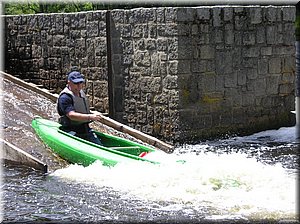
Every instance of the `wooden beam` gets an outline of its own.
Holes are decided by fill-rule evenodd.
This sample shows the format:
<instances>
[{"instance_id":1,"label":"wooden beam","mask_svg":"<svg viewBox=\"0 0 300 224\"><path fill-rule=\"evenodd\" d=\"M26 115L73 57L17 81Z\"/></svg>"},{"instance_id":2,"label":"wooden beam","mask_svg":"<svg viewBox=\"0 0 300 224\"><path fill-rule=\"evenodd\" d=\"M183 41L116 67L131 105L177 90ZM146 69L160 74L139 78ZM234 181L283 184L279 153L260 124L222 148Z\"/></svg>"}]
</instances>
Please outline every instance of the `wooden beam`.
<instances>
[{"instance_id":1,"label":"wooden beam","mask_svg":"<svg viewBox=\"0 0 300 224\"><path fill-rule=\"evenodd\" d=\"M56 102L57 98L58 98L58 94L55 94L51 93L46 89L44 89L40 88L40 85L38 85L31 83L26 82L22 80L4 72L0 71L0 73L3 77L4 78L17 84L23 87L31 90L46 97L50 99L51 101Z\"/></svg>"},{"instance_id":2,"label":"wooden beam","mask_svg":"<svg viewBox=\"0 0 300 224\"><path fill-rule=\"evenodd\" d=\"M104 117L104 119L102 122L102 123L115 129L119 131L130 135L146 143L164 151L168 153L174 152L173 151L173 146L162 141L152 136L146 134L130 127L116 121L108 117Z\"/></svg>"}]
</instances>

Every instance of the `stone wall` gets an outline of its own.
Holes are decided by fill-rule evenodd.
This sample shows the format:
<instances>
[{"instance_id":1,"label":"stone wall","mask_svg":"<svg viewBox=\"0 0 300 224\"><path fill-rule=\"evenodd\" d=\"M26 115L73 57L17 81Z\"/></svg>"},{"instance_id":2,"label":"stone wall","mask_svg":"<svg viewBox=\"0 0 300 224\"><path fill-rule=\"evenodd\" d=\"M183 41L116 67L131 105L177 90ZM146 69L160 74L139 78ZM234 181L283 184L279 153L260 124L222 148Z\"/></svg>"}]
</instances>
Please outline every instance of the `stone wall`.
<instances>
[{"instance_id":1,"label":"stone wall","mask_svg":"<svg viewBox=\"0 0 300 224\"><path fill-rule=\"evenodd\" d=\"M295 7L281 6L226 7L212 6L187 8L143 8L128 10L111 10L109 21L105 20L106 11L71 14L36 15L13 17L6 17L6 70L10 73L41 83L56 91L64 85L66 71L73 65L79 65L88 80L87 86L95 107L103 112L108 111L108 81L110 76L112 88L111 96L114 118L144 132L171 142L182 142L231 133L246 133L293 124L294 120L289 112L294 109L295 41L294 33ZM111 45L106 49L106 34L107 30Z\"/></svg>"},{"instance_id":2,"label":"stone wall","mask_svg":"<svg viewBox=\"0 0 300 224\"><path fill-rule=\"evenodd\" d=\"M283 125L291 125L294 121L290 112L294 107L294 80L295 62L294 33L295 7L274 7L210 7L139 9L127 11L112 11L112 19L115 27L114 40L114 58L119 62L114 64L115 74L118 81L115 90L116 99L126 99L116 112L118 119L130 124L136 128L161 137L165 139L190 140L236 132L245 134L260 130L279 127Z\"/></svg>"},{"instance_id":3,"label":"stone wall","mask_svg":"<svg viewBox=\"0 0 300 224\"><path fill-rule=\"evenodd\" d=\"M95 12L74 13L66 14L44 14L13 16L5 16L5 53L5 70L8 72L21 78L41 85L55 92L59 92L66 84L66 75L72 66L78 66L81 70L87 80L86 85L87 94L91 96L91 105L96 108L107 113L108 108L107 81L106 19L106 11L97 11Z\"/></svg>"},{"instance_id":4,"label":"stone wall","mask_svg":"<svg viewBox=\"0 0 300 224\"><path fill-rule=\"evenodd\" d=\"M179 129L179 108L178 65L178 30L176 22L177 9L171 8L164 8L142 9L142 8L128 11L116 10L112 12L112 20L114 29L113 34L113 57L115 62L113 68L116 80L115 85L116 118L126 123L130 124L135 128L159 137L166 139L175 139ZM126 99L124 102L117 99Z\"/></svg>"}]
</instances>

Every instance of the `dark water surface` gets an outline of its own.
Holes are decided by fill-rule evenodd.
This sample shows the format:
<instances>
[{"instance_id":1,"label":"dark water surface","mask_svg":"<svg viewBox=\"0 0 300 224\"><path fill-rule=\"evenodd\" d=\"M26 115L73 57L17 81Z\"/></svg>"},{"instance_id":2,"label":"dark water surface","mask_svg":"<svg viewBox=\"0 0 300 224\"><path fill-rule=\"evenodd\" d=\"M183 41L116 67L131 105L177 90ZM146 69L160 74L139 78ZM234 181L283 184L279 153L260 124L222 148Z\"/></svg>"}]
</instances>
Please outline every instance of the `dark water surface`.
<instances>
[{"instance_id":1,"label":"dark water surface","mask_svg":"<svg viewBox=\"0 0 300 224\"><path fill-rule=\"evenodd\" d=\"M174 153L167 157L179 157L186 160L185 164L170 164L159 166L140 164L121 164L113 168L103 167L99 162L85 168L77 165L70 165L55 155L37 138L30 125L34 116L40 116L53 120L57 119L55 104L45 98L12 83L4 80L2 93L3 97L3 138L28 152L49 165L49 174L44 174L26 167L20 167L7 164L2 166L2 188L3 216L4 222L66 221L71 222L77 221L100 222L108 221L115 222L196 222L208 221L249 222L260 220L282 221L283 220L296 221L299 217L296 208L298 160L298 146L295 142L295 127L284 127L278 130L271 130L244 137L232 137L228 139L209 141L194 145L186 145L176 148Z\"/></svg>"}]
</instances>

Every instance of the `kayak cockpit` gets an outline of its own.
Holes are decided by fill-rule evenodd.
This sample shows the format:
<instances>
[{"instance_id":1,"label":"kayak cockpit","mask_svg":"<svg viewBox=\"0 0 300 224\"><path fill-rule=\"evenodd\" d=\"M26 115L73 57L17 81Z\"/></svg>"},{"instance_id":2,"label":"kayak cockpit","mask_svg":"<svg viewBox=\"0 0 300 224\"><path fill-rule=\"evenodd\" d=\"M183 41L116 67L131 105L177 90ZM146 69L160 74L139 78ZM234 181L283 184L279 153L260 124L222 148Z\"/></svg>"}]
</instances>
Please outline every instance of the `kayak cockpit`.
<instances>
[{"instance_id":1,"label":"kayak cockpit","mask_svg":"<svg viewBox=\"0 0 300 224\"><path fill-rule=\"evenodd\" d=\"M112 136L104 133L96 132L97 136L101 139L101 143L104 145L97 145L102 151L104 149L113 152L119 152L132 155L134 156L143 157L150 152L149 148L145 147L145 146L133 143L117 137L116 136ZM87 145L88 144L96 145L95 143L89 142L74 135L59 129L58 132L71 137L71 138L75 138L81 141L86 141Z\"/></svg>"}]
</instances>

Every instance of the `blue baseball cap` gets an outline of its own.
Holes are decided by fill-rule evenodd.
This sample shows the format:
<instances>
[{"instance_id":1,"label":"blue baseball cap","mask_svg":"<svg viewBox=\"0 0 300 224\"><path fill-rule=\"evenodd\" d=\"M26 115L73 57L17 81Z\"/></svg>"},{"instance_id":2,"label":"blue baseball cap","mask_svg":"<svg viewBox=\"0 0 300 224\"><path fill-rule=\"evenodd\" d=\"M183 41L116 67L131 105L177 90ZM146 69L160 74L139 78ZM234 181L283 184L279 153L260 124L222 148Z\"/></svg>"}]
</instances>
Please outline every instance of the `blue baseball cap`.
<instances>
[{"instance_id":1,"label":"blue baseball cap","mask_svg":"<svg viewBox=\"0 0 300 224\"><path fill-rule=\"evenodd\" d=\"M68 76L68 80L76 84L81 82L85 82L84 81L83 75L79 72L77 71L73 71L69 73Z\"/></svg>"}]
</instances>

